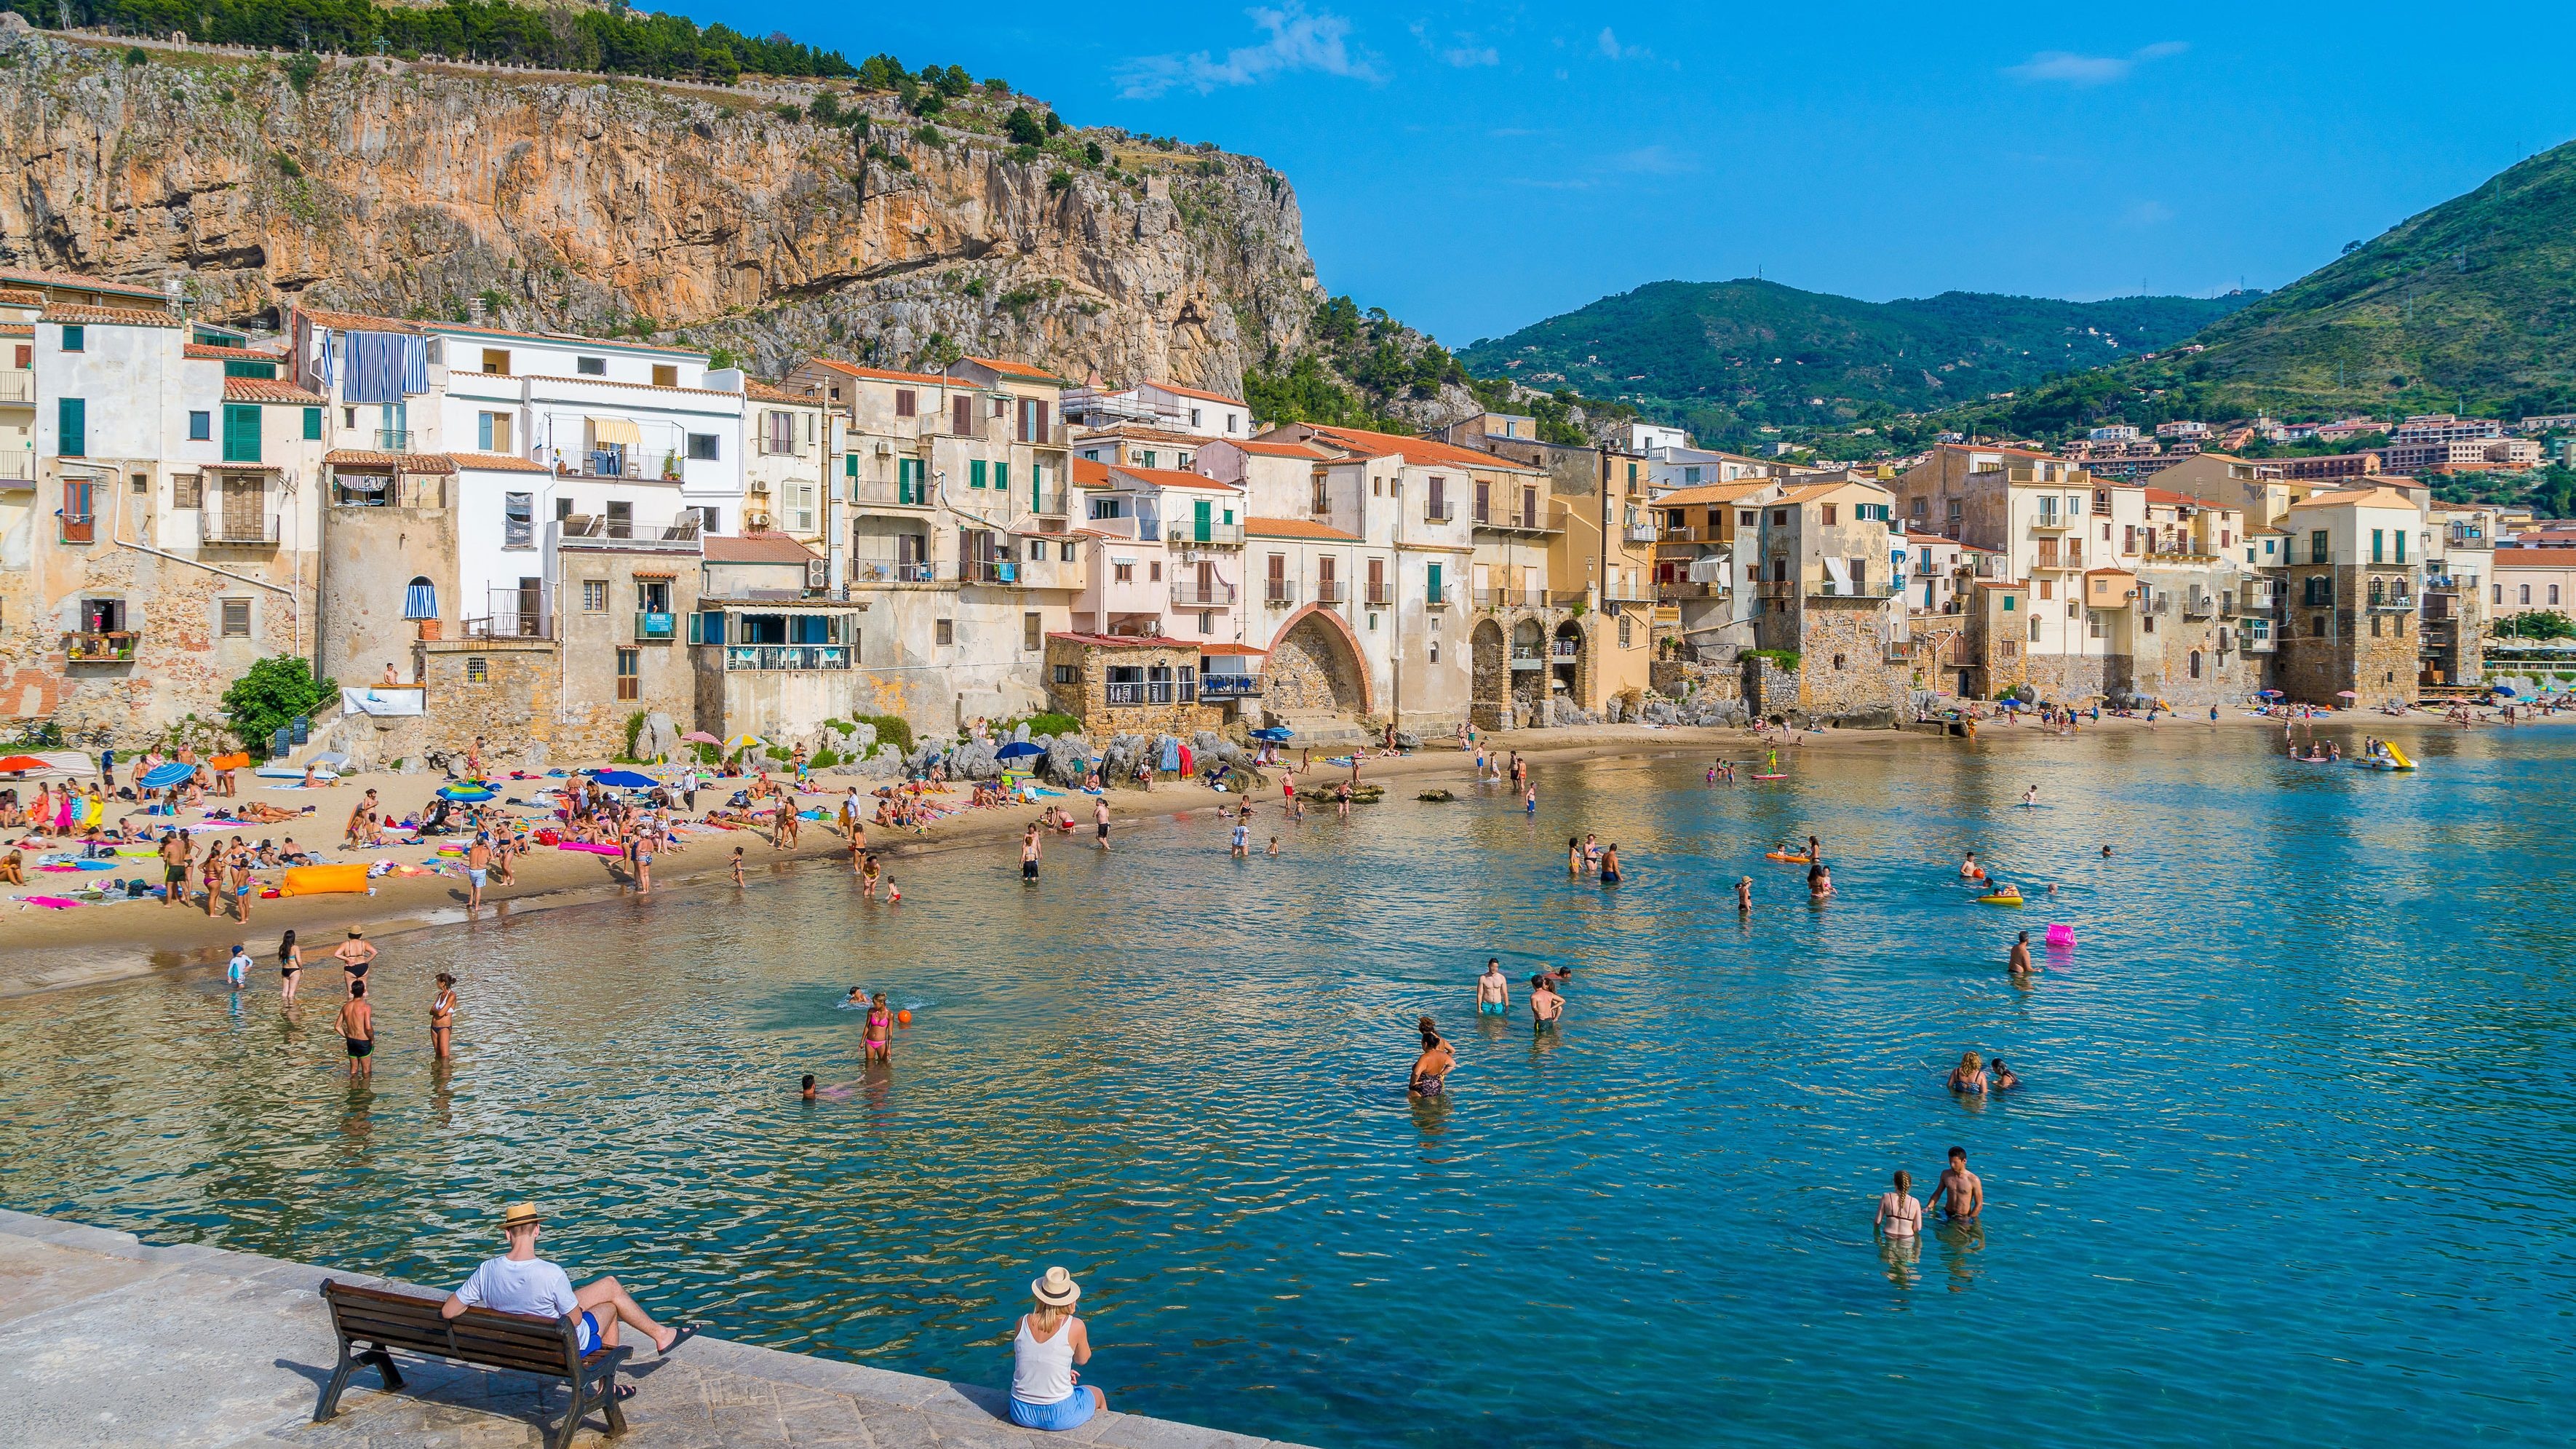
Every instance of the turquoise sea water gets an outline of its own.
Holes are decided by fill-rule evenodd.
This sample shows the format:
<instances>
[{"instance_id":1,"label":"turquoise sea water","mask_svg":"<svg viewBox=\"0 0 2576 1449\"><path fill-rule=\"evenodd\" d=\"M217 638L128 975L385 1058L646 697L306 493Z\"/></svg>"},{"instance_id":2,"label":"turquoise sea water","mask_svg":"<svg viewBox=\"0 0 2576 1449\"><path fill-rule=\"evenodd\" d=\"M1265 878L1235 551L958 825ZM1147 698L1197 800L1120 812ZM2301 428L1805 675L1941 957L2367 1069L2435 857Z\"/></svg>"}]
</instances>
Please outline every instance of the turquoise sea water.
<instances>
[{"instance_id":1,"label":"turquoise sea water","mask_svg":"<svg viewBox=\"0 0 2576 1449\"><path fill-rule=\"evenodd\" d=\"M2319 1444L2410 1437L2563 1444L2576 1359L2576 1021L2566 824L2576 803L2576 730L2421 734L2419 776L2287 764L2265 731L2167 726L2157 738L1918 740L1803 762L1784 786L1704 786L1700 754L1543 767L1537 819L1497 796L1257 821L1285 854L1233 863L1216 823L1140 820L1127 796L1115 852L1059 843L1029 889L1008 846L897 865L905 905L864 907L833 868L395 939L374 977L384 1035L371 1091L342 1083L330 971L287 1018L268 983L236 1001L213 970L0 1004L0 1204L441 1284L489 1253L499 1203L533 1197L558 1214L547 1245L579 1277L614 1271L654 1309L730 1337L998 1385L1027 1279L1060 1262L1084 1282L1098 1382L1120 1408L1329 1445L1874 1443L1939 1435L1995 1444ZM1899 1254L1872 1242L1870 1207L1897 1166L1928 1187L1955 1142L1987 1184L1985 1220ZM1562 1033L1472 1016L1472 981L1487 954L1577 968ZM891 1071L859 1068L860 1015L832 1008L858 982L916 1010ZM1447 1100L1410 1103L1401 1088L1421 1011L1436 1015L1463 1058ZM420 1023L436 969L463 976L459 1063L434 1076ZM1953 1098L1941 1078L1966 1048L2009 1058L2028 1088L1983 1104ZM2049 902L2017 912L1968 905L1951 875L1966 848ZM2024 989L2000 969L2012 931L2059 920L2080 938ZM1566 880L1564 839L1579 829L1620 844L1632 877L1616 891ZM1819 833L1842 895L1822 910L1765 847ZM848 1094L806 1106L793 1089L809 1069ZM1739 924L1728 888L1754 876L1758 909Z\"/></svg>"}]
</instances>

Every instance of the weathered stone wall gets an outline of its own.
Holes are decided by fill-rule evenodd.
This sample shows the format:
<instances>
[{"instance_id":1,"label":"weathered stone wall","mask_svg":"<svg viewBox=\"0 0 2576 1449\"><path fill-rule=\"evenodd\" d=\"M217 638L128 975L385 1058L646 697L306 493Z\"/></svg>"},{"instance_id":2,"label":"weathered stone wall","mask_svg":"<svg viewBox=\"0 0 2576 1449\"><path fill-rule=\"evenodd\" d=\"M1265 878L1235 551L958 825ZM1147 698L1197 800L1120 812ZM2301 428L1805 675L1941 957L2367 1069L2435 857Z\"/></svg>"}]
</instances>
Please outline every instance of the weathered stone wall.
<instances>
[{"instance_id":1,"label":"weathered stone wall","mask_svg":"<svg viewBox=\"0 0 2576 1449\"><path fill-rule=\"evenodd\" d=\"M555 615L559 639L561 676L555 714L556 750L567 757L613 756L625 750L625 722L636 713L669 715L682 730L705 729L723 738L737 732L697 718L695 650L687 643L688 615L697 606L699 573L696 557L584 548L561 553ZM646 580L667 585L673 617L672 637L664 641L638 638L638 584ZM637 667L633 700L618 698L620 650L632 649ZM604 585L604 610L590 612L586 583Z\"/></svg>"},{"instance_id":2,"label":"weathered stone wall","mask_svg":"<svg viewBox=\"0 0 2576 1449\"><path fill-rule=\"evenodd\" d=\"M1654 693L1670 697L1737 699L1743 697L1744 675L1737 662L1701 662L1697 660L1659 660L1651 667L1650 686Z\"/></svg>"},{"instance_id":3,"label":"weathered stone wall","mask_svg":"<svg viewBox=\"0 0 2576 1449\"><path fill-rule=\"evenodd\" d=\"M1508 640L1502 626L1490 617L1477 622L1471 636L1472 672L1472 723L1482 730L1502 730L1516 727L1510 702L1512 684Z\"/></svg>"},{"instance_id":4,"label":"weathered stone wall","mask_svg":"<svg viewBox=\"0 0 2576 1449\"><path fill-rule=\"evenodd\" d=\"M2126 674L2129 656L2098 656L2046 654L2032 655L2025 650L2022 656L2022 680L2036 691L2038 702L2075 706L2088 702L2091 696L2108 693L2114 673Z\"/></svg>"},{"instance_id":5,"label":"weathered stone wall","mask_svg":"<svg viewBox=\"0 0 2576 1449\"><path fill-rule=\"evenodd\" d=\"M1759 717L1777 720L1785 718L1789 712L1801 707L1800 674L1782 670L1775 660L1766 656L1746 656L1740 663L1741 692L1751 713Z\"/></svg>"},{"instance_id":6,"label":"weathered stone wall","mask_svg":"<svg viewBox=\"0 0 2576 1449\"><path fill-rule=\"evenodd\" d=\"M436 588L439 607L450 627L462 617L454 514L440 502L428 507L323 507L324 539L320 554L316 629L322 672L352 684L379 680L384 664L406 665L420 629L403 615L407 585L413 577L427 577ZM401 486L420 488L428 499L444 500L451 478L405 478Z\"/></svg>"},{"instance_id":7,"label":"weathered stone wall","mask_svg":"<svg viewBox=\"0 0 2576 1449\"><path fill-rule=\"evenodd\" d=\"M1200 660L1196 647L1104 646L1053 636L1045 642L1048 708L1081 719L1086 734L1100 739L1115 734L1191 733L1216 727L1224 721L1221 707L1179 701L1177 687L1169 704L1110 704L1106 693L1112 665L1170 669L1175 683L1182 668L1197 669ZM1056 677L1064 668L1072 671L1070 682Z\"/></svg>"},{"instance_id":8,"label":"weathered stone wall","mask_svg":"<svg viewBox=\"0 0 2576 1449\"><path fill-rule=\"evenodd\" d=\"M1911 666L1886 660L1887 599L1828 597L1807 599L1803 617L1799 704L1809 714L1833 719L1885 717L1892 724L1909 703Z\"/></svg>"},{"instance_id":9,"label":"weathered stone wall","mask_svg":"<svg viewBox=\"0 0 2576 1449\"><path fill-rule=\"evenodd\" d=\"M1331 625L1311 616L1288 630L1273 644L1263 671L1263 705L1270 714L1329 713L1356 716L1365 712L1366 694L1358 672L1360 665L1346 642L1333 634Z\"/></svg>"},{"instance_id":10,"label":"weathered stone wall","mask_svg":"<svg viewBox=\"0 0 2576 1449\"><path fill-rule=\"evenodd\" d=\"M2275 682L2291 700L2325 706L2375 704L2386 698L2413 698L2420 671L2420 628L2415 605L2369 604L2369 585L2375 573L2385 588L2405 571L2352 565L2293 566L2286 577L2287 603L2274 671ZM2310 578L2330 579L2333 591L2331 604L2307 603ZM2338 695L2349 689L2358 701L2343 701Z\"/></svg>"},{"instance_id":11,"label":"weathered stone wall","mask_svg":"<svg viewBox=\"0 0 2576 1449\"><path fill-rule=\"evenodd\" d=\"M537 760L603 757L623 748L622 728L613 743L579 733L568 735L560 721L559 699L561 672L558 645L544 640L427 641L416 645L415 659L426 694L426 715L418 722L414 745L421 754L460 756L479 737L487 765L531 760L531 746L543 746Z\"/></svg>"}]
</instances>

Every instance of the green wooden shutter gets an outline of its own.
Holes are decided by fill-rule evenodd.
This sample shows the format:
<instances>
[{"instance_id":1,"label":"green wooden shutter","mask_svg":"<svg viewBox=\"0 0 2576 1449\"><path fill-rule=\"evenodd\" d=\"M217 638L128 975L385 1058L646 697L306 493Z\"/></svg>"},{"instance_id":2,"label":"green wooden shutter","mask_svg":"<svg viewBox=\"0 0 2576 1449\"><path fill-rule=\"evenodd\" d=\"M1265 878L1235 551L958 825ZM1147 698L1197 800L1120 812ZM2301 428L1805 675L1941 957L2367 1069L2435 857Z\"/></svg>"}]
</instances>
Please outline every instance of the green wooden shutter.
<instances>
[{"instance_id":1,"label":"green wooden shutter","mask_svg":"<svg viewBox=\"0 0 2576 1449\"><path fill-rule=\"evenodd\" d=\"M86 451L85 398L64 397L58 399L58 455L62 457L85 457Z\"/></svg>"},{"instance_id":2,"label":"green wooden shutter","mask_svg":"<svg viewBox=\"0 0 2576 1449\"><path fill-rule=\"evenodd\" d=\"M1430 563L1427 567L1426 583L1427 589L1426 596L1429 601L1436 603L1442 598L1442 564Z\"/></svg>"},{"instance_id":3,"label":"green wooden shutter","mask_svg":"<svg viewBox=\"0 0 2576 1449\"><path fill-rule=\"evenodd\" d=\"M987 485L987 463L983 460L971 460L970 465L970 488L983 490Z\"/></svg>"},{"instance_id":4,"label":"green wooden shutter","mask_svg":"<svg viewBox=\"0 0 2576 1449\"><path fill-rule=\"evenodd\" d=\"M303 439L317 441L323 438L322 411L319 407L308 407L303 410Z\"/></svg>"},{"instance_id":5,"label":"green wooden shutter","mask_svg":"<svg viewBox=\"0 0 2576 1449\"><path fill-rule=\"evenodd\" d=\"M1009 487L1009 465L1005 460L994 463L994 488L1006 494Z\"/></svg>"},{"instance_id":6,"label":"green wooden shutter","mask_svg":"<svg viewBox=\"0 0 2576 1449\"><path fill-rule=\"evenodd\" d=\"M260 462L261 407L254 404L226 404L224 411L222 457L225 462Z\"/></svg>"},{"instance_id":7,"label":"green wooden shutter","mask_svg":"<svg viewBox=\"0 0 2576 1449\"><path fill-rule=\"evenodd\" d=\"M1033 464L1032 473L1032 511L1042 510L1044 506L1044 496L1045 476L1043 464Z\"/></svg>"},{"instance_id":8,"label":"green wooden shutter","mask_svg":"<svg viewBox=\"0 0 2576 1449\"><path fill-rule=\"evenodd\" d=\"M1212 505L1210 500L1193 500L1193 517L1194 541L1202 543L1210 541L1211 533L1211 515Z\"/></svg>"},{"instance_id":9,"label":"green wooden shutter","mask_svg":"<svg viewBox=\"0 0 2576 1449\"><path fill-rule=\"evenodd\" d=\"M845 477L854 480L858 477L859 469L859 455L855 453L845 454Z\"/></svg>"}]
</instances>

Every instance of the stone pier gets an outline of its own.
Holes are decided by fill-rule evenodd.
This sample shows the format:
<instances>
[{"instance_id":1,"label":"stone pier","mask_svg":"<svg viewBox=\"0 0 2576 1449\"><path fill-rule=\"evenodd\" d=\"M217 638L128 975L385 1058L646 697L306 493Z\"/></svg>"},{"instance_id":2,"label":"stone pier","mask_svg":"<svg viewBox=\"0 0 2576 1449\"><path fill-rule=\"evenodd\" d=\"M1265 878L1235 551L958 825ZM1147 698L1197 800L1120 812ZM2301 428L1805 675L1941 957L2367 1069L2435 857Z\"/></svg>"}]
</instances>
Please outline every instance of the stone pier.
<instances>
[{"instance_id":1,"label":"stone pier","mask_svg":"<svg viewBox=\"0 0 2576 1449\"><path fill-rule=\"evenodd\" d=\"M0 1209L0 1405L6 1405L5 1441L18 1446L235 1446L291 1444L331 1449L480 1449L543 1444L567 1404L564 1388L528 1377L400 1357L405 1389L386 1394L371 1371L360 1371L328 1425L309 1422L337 1349L317 1287L323 1279L401 1288L380 1278L201 1246L147 1247L126 1233ZM1094 1445L1125 1449L1261 1449L1273 1441L1112 1412L1064 1435L1021 1431L999 1416L999 1391L700 1337L663 1362L640 1353L625 1379L639 1390L625 1408L629 1432L611 1440L595 1417L577 1441L584 1449L710 1449L714 1445L847 1449Z\"/></svg>"}]
</instances>

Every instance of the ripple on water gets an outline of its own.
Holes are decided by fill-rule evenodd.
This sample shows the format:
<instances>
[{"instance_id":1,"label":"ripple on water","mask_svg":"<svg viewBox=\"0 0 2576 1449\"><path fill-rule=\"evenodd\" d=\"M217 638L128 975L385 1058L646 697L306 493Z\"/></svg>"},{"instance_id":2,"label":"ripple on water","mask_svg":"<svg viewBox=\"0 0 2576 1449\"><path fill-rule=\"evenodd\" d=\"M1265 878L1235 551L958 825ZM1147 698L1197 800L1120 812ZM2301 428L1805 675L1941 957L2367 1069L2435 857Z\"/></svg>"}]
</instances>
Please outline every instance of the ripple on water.
<instances>
[{"instance_id":1,"label":"ripple on water","mask_svg":"<svg viewBox=\"0 0 2576 1449\"><path fill-rule=\"evenodd\" d=\"M1107 856L1061 844L1030 891L1002 855L907 862L902 909L858 905L835 870L399 938L375 974L385 1036L372 1092L344 1084L325 985L292 1017L202 979L158 979L0 1006L0 1200L139 1230L449 1282L487 1251L495 1206L524 1197L556 1205L555 1252L731 1337L998 1384L1012 1315L1039 1265L1061 1261L1084 1279L1101 1383L1127 1408L1324 1443L1876 1443L1945 1419L1999 1442L2355 1442L2397 1421L2489 1442L2559 1440L2576 1272L2560 1243L2576 1113L2576 1037L2554 823L2576 799L2576 749L2550 729L2424 739L2419 777L2289 769L2249 730L2165 750L2133 739L1918 742L1795 771L1785 787L1705 787L1694 758L1546 766L1537 820L1497 796L1259 823L1287 853L1232 863L1208 820L1146 823ZM1968 1146L1994 1203L1984 1223L1893 1248L1872 1241L1867 1207L1898 1165L1928 1185L1948 1144ZM1485 957L1577 969L1565 1031L1472 1016L1468 983ZM857 983L916 1011L891 1070L858 1063L859 1016L834 1006ZM1460 1050L1449 1098L1405 1098L1413 1019L1432 1012ZM436 969L464 977L459 1064L431 1072L418 1019ZM2012 1059L2029 1089L1983 1104L1952 1098L1940 1077L1967 1048ZM2064 918L2081 939L2022 988L1998 970L2010 932ZM1971 906L1950 874L1965 849L2041 897L2020 913ZM1822 835L1842 894L1820 910L1765 846ZM1615 891L1565 878L1566 834L1618 842L1633 878ZM1749 873L1759 909L1739 922L1730 883ZM814 1105L793 1099L806 1070L834 1089Z\"/></svg>"}]
</instances>

